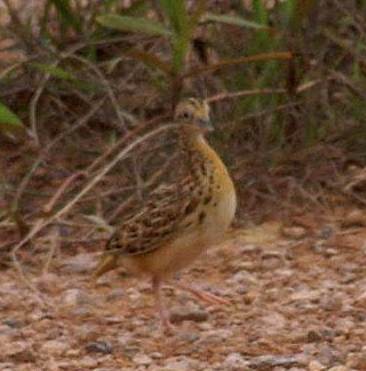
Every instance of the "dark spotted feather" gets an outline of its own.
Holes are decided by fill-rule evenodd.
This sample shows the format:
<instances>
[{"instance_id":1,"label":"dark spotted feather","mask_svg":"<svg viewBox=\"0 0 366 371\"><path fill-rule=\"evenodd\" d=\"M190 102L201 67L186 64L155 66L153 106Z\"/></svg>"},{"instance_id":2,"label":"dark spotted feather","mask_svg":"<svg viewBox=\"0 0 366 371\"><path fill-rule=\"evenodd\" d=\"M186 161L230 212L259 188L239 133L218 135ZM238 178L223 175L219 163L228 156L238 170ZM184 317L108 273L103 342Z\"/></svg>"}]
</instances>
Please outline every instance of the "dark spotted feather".
<instances>
[{"instance_id":1,"label":"dark spotted feather","mask_svg":"<svg viewBox=\"0 0 366 371\"><path fill-rule=\"evenodd\" d=\"M194 192L194 181L192 177L187 177L184 182L178 185L166 186L162 186L152 193L151 197L141 211L120 225L107 244L106 253L115 253L121 255L136 255L151 252L163 244L173 239L176 235L176 231L181 230L180 226L187 216L194 212L200 203L201 197Z\"/></svg>"}]
</instances>

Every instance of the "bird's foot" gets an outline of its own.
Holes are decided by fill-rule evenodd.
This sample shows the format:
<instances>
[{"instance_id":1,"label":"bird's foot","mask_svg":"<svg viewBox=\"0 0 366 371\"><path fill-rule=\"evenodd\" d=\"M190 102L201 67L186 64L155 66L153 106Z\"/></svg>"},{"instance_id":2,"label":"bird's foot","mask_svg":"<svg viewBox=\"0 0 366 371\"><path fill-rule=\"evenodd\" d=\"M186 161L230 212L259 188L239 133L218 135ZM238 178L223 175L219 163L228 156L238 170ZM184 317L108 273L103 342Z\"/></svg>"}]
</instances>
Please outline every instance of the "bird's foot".
<instances>
[{"instance_id":1,"label":"bird's foot","mask_svg":"<svg viewBox=\"0 0 366 371\"><path fill-rule=\"evenodd\" d=\"M231 305L230 301L227 300L223 298L213 294L190 286L182 283L178 282L177 287L181 288L181 289L189 292L195 296L199 299L209 304L210 304Z\"/></svg>"}]
</instances>

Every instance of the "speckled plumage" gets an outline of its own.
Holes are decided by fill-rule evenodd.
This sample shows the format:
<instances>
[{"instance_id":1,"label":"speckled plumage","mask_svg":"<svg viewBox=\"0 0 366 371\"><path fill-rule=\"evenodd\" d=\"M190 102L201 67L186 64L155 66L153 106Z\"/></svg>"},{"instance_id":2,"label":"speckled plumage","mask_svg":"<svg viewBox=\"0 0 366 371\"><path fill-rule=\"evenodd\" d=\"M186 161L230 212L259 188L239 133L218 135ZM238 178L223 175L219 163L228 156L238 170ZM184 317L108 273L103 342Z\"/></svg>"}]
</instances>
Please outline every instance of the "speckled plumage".
<instances>
[{"instance_id":1,"label":"speckled plumage","mask_svg":"<svg viewBox=\"0 0 366 371\"><path fill-rule=\"evenodd\" d=\"M172 274L190 264L193 260L210 246L217 243L222 239L234 216L236 205L235 189L226 168L214 150L209 146L204 137L209 119L209 110L206 103L191 98L179 104L177 108L175 117L177 122L182 124L179 132L183 150L187 157L189 173L181 182L168 186L162 186L152 193L151 198L139 212L125 221L118 227L106 246L106 250L96 271L96 277L121 264L133 272L150 275L157 282L167 278Z\"/></svg>"}]
</instances>

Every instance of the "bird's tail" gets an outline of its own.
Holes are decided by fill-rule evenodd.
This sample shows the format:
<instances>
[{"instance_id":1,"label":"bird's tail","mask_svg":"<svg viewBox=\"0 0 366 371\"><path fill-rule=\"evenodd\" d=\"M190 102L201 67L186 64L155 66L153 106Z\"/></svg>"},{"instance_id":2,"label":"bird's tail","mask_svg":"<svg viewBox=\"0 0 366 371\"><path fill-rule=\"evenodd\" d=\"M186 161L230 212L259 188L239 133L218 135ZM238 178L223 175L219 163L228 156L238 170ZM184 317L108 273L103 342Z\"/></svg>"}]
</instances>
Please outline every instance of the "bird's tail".
<instances>
[{"instance_id":1,"label":"bird's tail","mask_svg":"<svg viewBox=\"0 0 366 371\"><path fill-rule=\"evenodd\" d=\"M101 257L93 273L93 279L96 280L102 275L107 272L114 269L118 266L118 256L115 254L108 252L109 253L104 253Z\"/></svg>"}]
</instances>

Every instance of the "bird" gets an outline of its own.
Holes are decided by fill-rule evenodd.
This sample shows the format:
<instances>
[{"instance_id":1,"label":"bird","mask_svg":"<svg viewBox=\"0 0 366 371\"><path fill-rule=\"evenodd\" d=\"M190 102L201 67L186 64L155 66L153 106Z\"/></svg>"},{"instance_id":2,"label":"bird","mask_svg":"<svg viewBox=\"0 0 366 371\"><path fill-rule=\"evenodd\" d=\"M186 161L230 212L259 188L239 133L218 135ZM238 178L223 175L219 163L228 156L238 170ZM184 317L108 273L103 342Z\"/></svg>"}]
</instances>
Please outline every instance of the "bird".
<instances>
[{"instance_id":1,"label":"bird","mask_svg":"<svg viewBox=\"0 0 366 371\"><path fill-rule=\"evenodd\" d=\"M162 293L162 285L192 263L210 247L223 241L235 215L237 204L237 199L234 184L226 167L216 152L206 141L206 135L214 129L210 119L210 108L207 100L195 98L187 98L178 103L174 112L174 123L176 123L181 149L185 156L188 174L178 181L170 185L163 184L151 193L150 197L138 212L130 216L118 225L108 242L94 272L94 278L97 279L103 274L122 265L126 270L139 275L150 277L155 300L163 331L169 332L174 331ZM210 293L202 291L183 283L179 282L175 285L188 291L200 299L210 303L229 304L227 300Z\"/></svg>"}]
</instances>

